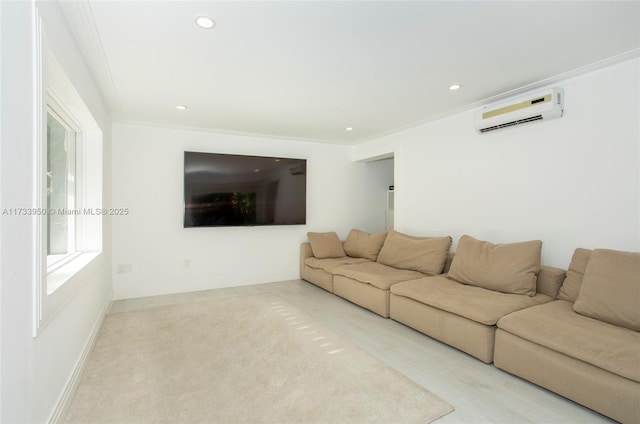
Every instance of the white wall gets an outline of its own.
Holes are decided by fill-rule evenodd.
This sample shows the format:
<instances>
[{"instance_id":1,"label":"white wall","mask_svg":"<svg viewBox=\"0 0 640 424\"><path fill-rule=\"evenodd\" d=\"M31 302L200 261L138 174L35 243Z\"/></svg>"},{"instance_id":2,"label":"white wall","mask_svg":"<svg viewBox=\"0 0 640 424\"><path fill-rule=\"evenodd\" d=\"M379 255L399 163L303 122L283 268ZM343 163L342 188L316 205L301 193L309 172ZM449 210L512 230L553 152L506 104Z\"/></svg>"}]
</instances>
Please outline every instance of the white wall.
<instances>
[{"instance_id":1,"label":"white wall","mask_svg":"<svg viewBox=\"0 0 640 424\"><path fill-rule=\"evenodd\" d=\"M100 322L111 293L110 223L108 217L103 223L103 253L89 266L73 278L83 281L81 290L53 320L42 331L37 338L32 338L34 257L34 237L32 220L23 216L6 216L2 217L1 249L1 336L0 376L1 380L1 423L33 423L48 422L62 398L95 327ZM0 180L1 184L0 209L8 208L29 207L33 205L34 154L33 143L34 132L33 117L36 109L32 76L33 63L32 46L33 35L32 2L0 2L1 14L1 56L2 116L0 149L1 153ZM104 135L104 169L110 169L110 123L109 118L77 47L55 2L43 2L39 7L50 48L101 127ZM104 176L103 205L109 205L110 178L108 173Z\"/></svg>"},{"instance_id":2,"label":"white wall","mask_svg":"<svg viewBox=\"0 0 640 424\"><path fill-rule=\"evenodd\" d=\"M451 234L455 241L464 234L498 243L534 239L543 239L543 263L566 268L576 247L640 250L640 79L639 60L635 59L554 84L565 89L565 116L560 119L512 128L481 135L474 131L472 110L355 147L353 155L358 158L395 151L396 195L401 197L396 204L396 225L399 230L415 234Z\"/></svg>"},{"instance_id":3,"label":"white wall","mask_svg":"<svg viewBox=\"0 0 640 424\"><path fill-rule=\"evenodd\" d=\"M113 238L114 290L116 298L127 298L285 280L298 278L298 253L300 243L306 240L307 231L335 231L344 238L352 227L370 231L381 231L385 224L384 197L387 181L375 164L353 163L350 159L348 146L299 142L120 123L113 125L113 207L129 208L130 215L113 218ZM302 158L307 160L307 225L294 226L183 228L183 151L193 151ZM117 273L118 265L131 265L131 273ZM184 260L190 261L190 269L184 269Z\"/></svg>"}]
</instances>

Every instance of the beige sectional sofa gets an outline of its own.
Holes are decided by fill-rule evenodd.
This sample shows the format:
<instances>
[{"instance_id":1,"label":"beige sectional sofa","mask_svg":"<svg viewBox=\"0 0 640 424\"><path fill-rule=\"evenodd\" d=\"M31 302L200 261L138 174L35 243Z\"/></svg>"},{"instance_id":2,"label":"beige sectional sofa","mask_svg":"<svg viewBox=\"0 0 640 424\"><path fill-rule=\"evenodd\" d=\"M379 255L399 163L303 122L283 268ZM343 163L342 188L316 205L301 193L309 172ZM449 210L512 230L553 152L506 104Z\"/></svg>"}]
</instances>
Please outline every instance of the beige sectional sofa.
<instances>
[{"instance_id":1,"label":"beige sectional sofa","mask_svg":"<svg viewBox=\"0 0 640 424\"><path fill-rule=\"evenodd\" d=\"M593 250L576 249L557 300L507 315L497 322L494 363L497 367L551 390L623 423L640 423L640 254L600 249Z\"/></svg>"},{"instance_id":2,"label":"beige sectional sofa","mask_svg":"<svg viewBox=\"0 0 640 424\"><path fill-rule=\"evenodd\" d=\"M512 312L551 301L555 298L565 274L565 270L540 266L541 242L537 241L496 245L466 236L460 238L449 272L445 275L403 282L392 286L390 300L391 318L459 349L487 363L493 362L494 341L497 321L502 317Z\"/></svg>"},{"instance_id":3,"label":"beige sectional sofa","mask_svg":"<svg viewBox=\"0 0 640 424\"><path fill-rule=\"evenodd\" d=\"M308 233L310 241L301 246L300 274L302 278L354 303L366 308L384 317L389 317L389 307L390 287L397 283L442 273L446 263L452 241L451 237L416 237L403 234L394 231L371 234L355 229L349 233L346 241L342 242L335 233Z\"/></svg>"},{"instance_id":4,"label":"beige sectional sofa","mask_svg":"<svg viewBox=\"0 0 640 424\"><path fill-rule=\"evenodd\" d=\"M455 255L449 253L451 237L415 237L394 231L372 234L353 229L343 243L335 233L309 233L309 242L301 245L300 274L302 278L385 317L389 317L497 367L551 390L621 422L640 423L640 253L576 249L568 271L540 264L542 241L495 244L465 236L460 237Z\"/></svg>"}]
</instances>

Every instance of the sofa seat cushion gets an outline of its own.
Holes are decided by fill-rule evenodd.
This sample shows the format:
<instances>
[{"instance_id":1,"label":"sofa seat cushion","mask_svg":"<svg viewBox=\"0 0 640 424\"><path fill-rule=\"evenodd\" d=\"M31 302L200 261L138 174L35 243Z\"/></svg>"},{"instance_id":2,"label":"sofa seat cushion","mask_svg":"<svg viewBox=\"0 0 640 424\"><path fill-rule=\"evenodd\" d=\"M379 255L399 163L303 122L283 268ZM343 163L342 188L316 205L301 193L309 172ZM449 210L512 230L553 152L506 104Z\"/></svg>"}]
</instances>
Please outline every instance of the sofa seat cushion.
<instances>
[{"instance_id":1,"label":"sofa seat cushion","mask_svg":"<svg viewBox=\"0 0 640 424\"><path fill-rule=\"evenodd\" d=\"M339 267L334 270L334 275L340 275L365 283L369 284L381 290L388 290L394 284L400 282L424 277L425 275L419 272L411 270L398 269L375 262L368 262L352 265L348 265Z\"/></svg>"},{"instance_id":2,"label":"sofa seat cushion","mask_svg":"<svg viewBox=\"0 0 640 424\"><path fill-rule=\"evenodd\" d=\"M498 327L517 336L552 350L580 360L615 374L640 383L640 333L580 315L573 310L573 304L567 301L557 300L552 302L527 309L508 315L498 321Z\"/></svg>"},{"instance_id":3,"label":"sofa seat cushion","mask_svg":"<svg viewBox=\"0 0 640 424\"><path fill-rule=\"evenodd\" d=\"M322 259L314 257L309 257L304 260L305 265L315 269L321 269L329 273L333 274L335 269L342 266L350 264L357 264L366 262L370 262L366 259L362 258L354 258L346 256L345 257L335 258L324 258Z\"/></svg>"},{"instance_id":4,"label":"sofa seat cushion","mask_svg":"<svg viewBox=\"0 0 640 424\"><path fill-rule=\"evenodd\" d=\"M510 294L485 289L480 287L462 284L450 279L443 275L439 275L396 284L391 288L391 292L396 295L407 297L432 307L458 315L476 322L491 326L495 324L502 317L512 312L551 301L551 297L542 294L538 294L534 296Z\"/></svg>"}]
</instances>

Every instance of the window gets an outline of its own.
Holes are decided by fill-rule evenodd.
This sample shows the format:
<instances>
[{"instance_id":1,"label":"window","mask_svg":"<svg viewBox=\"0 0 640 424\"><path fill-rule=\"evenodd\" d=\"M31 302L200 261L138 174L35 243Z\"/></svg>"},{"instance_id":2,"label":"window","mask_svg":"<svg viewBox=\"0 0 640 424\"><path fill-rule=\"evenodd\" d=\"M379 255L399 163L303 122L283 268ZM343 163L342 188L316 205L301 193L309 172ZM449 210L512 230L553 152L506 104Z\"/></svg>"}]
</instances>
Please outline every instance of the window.
<instances>
[{"instance_id":1,"label":"window","mask_svg":"<svg viewBox=\"0 0 640 424\"><path fill-rule=\"evenodd\" d=\"M76 252L76 152L76 132L71 125L56 112L53 105L49 105L47 109L47 122L46 139L47 161L46 171L47 219L47 268L64 263L75 256Z\"/></svg>"},{"instance_id":2,"label":"window","mask_svg":"<svg viewBox=\"0 0 640 424\"><path fill-rule=\"evenodd\" d=\"M92 281L82 271L91 267L102 252L102 232L105 216L102 200L103 166L103 134L91 111L86 105L61 66L46 47L46 39L37 37L44 45L38 45L37 98L39 113L33 117L39 130L34 143L36 177L34 183L37 201L33 210L37 212L34 229L36 235L34 293L34 322L33 333L36 337L83 287Z\"/></svg>"}]
</instances>

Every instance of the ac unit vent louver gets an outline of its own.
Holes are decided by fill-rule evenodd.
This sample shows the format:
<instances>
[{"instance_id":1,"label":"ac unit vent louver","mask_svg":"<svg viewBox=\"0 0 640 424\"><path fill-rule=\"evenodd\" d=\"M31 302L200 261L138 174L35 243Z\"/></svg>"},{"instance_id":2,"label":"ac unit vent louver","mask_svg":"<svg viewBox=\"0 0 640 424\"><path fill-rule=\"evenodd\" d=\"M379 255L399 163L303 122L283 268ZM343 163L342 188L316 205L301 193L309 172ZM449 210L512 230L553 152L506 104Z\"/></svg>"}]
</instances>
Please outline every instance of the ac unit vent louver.
<instances>
[{"instance_id":1,"label":"ac unit vent louver","mask_svg":"<svg viewBox=\"0 0 640 424\"><path fill-rule=\"evenodd\" d=\"M537 121L558 118L563 115L563 108L564 98L562 89L554 88L545 91L524 96L520 98L485 107L476 113L475 124L477 131L484 133L500 129L519 125Z\"/></svg>"}]
</instances>

